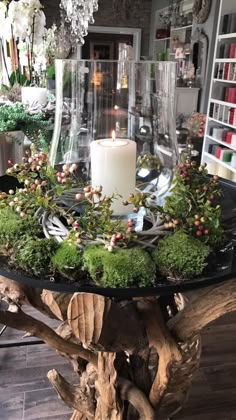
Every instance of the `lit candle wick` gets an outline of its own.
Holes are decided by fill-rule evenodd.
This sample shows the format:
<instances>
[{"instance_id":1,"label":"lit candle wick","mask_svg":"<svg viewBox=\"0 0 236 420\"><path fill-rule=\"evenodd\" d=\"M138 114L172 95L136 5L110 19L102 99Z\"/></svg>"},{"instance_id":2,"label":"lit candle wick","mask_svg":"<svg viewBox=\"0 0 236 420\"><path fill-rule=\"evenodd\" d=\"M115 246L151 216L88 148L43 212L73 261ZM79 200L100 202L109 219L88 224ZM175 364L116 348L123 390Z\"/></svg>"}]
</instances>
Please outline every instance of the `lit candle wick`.
<instances>
[{"instance_id":1,"label":"lit candle wick","mask_svg":"<svg viewBox=\"0 0 236 420\"><path fill-rule=\"evenodd\" d=\"M116 138L115 130L113 130L112 133L112 141L114 142Z\"/></svg>"}]
</instances>

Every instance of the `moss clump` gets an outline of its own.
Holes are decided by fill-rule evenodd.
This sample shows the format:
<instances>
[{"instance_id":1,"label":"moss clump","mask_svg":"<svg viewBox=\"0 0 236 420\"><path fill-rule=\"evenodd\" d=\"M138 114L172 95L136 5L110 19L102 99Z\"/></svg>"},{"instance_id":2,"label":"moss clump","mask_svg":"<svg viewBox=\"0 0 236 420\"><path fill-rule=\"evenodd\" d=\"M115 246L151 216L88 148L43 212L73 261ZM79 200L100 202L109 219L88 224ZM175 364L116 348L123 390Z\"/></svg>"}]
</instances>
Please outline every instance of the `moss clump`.
<instances>
[{"instance_id":1,"label":"moss clump","mask_svg":"<svg viewBox=\"0 0 236 420\"><path fill-rule=\"evenodd\" d=\"M76 271L81 268L82 264L82 257L81 253L78 248L74 245L69 244L69 243L65 241L60 244L60 245L56 252L53 256L52 259L52 263L55 268L62 273L66 273L71 270Z\"/></svg>"},{"instance_id":2,"label":"moss clump","mask_svg":"<svg viewBox=\"0 0 236 420\"><path fill-rule=\"evenodd\" d=\"M25 237L24 240L19 241L17 245L14 250L12 258L14 265L36 276L44 275L49 273L51 269L51 258L57 249L58 245L53 239L42 239L31 237Z\"/></svg>"},{"instance_id":3,"label":"moss clump","mask_svg":"<svg viewBox=\"0 0 236 420\"><path fill-rule=\"evenodd\" d=\"M101 247L97 247L91 246L86 249L83 255L84 269L87 270L94 281L107 287L113 287L150 286L154 283L156 270L155 269L155 265L150 256L145 250L137 248L127 249L117 249L111 253Z\"/></svg>"},{"instance_id":4,"label":"moss clump","mask_svg":"<svg viewBox=\"0 0 236 420\"><path fill-rule=\"evenodd\" d=\"M40 228L35 220L26 220L22 218L16 213L12 211L10 207L0 208L0 244L7 247L11 247L29 231L34 235L40 234Z\"/></svg>"},{"instance_id":5,"label":"moss clump","mask_svg":"<svg viewBox=\"0 0 236 420\"><path fill-rule=\"evenodd\" d=\"M210 248L206 245L198 240L189 236L181 231L179 231L174 234L160 241L158 248L152 254L153 258L158 270L165 275L174 278L186 278L188 279L201 274L207 264L206 260L210 252Z\"/></svg>"}]
</instances>

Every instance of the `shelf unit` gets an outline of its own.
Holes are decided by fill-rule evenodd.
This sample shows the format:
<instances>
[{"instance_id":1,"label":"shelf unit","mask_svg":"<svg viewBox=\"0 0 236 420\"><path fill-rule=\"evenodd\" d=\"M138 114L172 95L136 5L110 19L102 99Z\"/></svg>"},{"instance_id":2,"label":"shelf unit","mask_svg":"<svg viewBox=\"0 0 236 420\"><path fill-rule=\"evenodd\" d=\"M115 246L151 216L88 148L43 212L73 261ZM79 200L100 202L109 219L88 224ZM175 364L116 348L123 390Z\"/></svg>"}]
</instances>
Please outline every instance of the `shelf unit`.
<instances>
[{"instance_id":1,"label":"shelf unit","mask_svg":"<svg viewBox=\"0 0 236 420\"><path fill-rule=\"evenodd\" d=\"M208 168L209 173L217 175L223 178L229 179L236 182L236 168L231 163L220 160L217 151L217 147L232 151L232 157L236 150L236 145L235 140L232 145L225 140L228 135L231 138L236 139L236 28L236 2L231 0L221 0L220 3L217 32L212 70L212 74L207 114L206 125L202 154L202 163L206 163ZM232 15L235 14L235 16L227 19L224 15ZM233 30L227 30L227 26L232 28L233 23Z\"/></svg>"},{"instance_id":2,"label":"shelf unit","mask_svg":"<svg viewBox=\"0 0 236 420\"><path fill-rule=\"evenodd\" d=\"M190 39L191 34L193 25L189 23L182 26L176 26L170 25L170 36L164 38L156 39L156 29L166 29L166 25L161 20L160 16L168 12L168 7L164 7L166 8L156 10L155 15L154 23L153 40L153 53L152 51L153 60L159 60L161 55L162 54L166 54L167 58L166 59L170 56L172 61L174 60L174 56L173 47L171 41L172 38L178 36L180 42L185 44L186 37ZM195 0L185 0L182 2L181 9L182 13L187 16L188 14L192 12L193 2Z\"/></svg>"}]
</instances>

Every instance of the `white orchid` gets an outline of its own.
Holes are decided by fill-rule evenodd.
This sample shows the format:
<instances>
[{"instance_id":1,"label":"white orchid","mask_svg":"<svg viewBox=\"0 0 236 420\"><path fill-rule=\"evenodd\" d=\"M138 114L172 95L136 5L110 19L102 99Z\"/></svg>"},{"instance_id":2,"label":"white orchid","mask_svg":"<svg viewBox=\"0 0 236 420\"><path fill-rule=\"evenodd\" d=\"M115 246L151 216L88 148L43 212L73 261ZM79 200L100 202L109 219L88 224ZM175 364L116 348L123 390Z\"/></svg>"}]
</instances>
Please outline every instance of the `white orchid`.
<instances>
[{"instance_id":1,"label":"white orchid","mask_svg":"<svg viewBox=\"0 0 236 420\"><path fill-rule=\"evenodd\" d=\"M45 37L46 33L46 26L45 28L46 22L46 18L44 12L40 10L36 15L35 17L34 24L34 41L36 45L41 44L44 37Z\"/></svg>"},{"instance_id":2,"label":"white orchid","mask_svg":"<svg viewBox=\"0 0 236 420\"><path fill-rule=\"evenodd\" d=\"M7 8L5 3L1 2L0 3L0 21L4 20L6 16Z\"/></svg>"},{"instance_id":3,"label":"white orchid","mask_svg":"<svg viewBox=\"0 0 236 420\"><path fill-rule=\"evenodd\" d=\"M5 40L9 42L12 38L12 33L11 22L9 17L6 17L3 22L0 22L0 36L5 39Z\"/></svg>"},{"instance_id":4,"label":"white orchid","mask_svg":"<svg viewBox=\"0 0 236 420\"><path fill-rule=\"evenodd\" d=\"M7 8L4 2L0 2L0 36L7 40L14 38L21 47L19 47L20 53L20 62L26 60L29 67L30 78L33 73L33 67L36 60L37 53L36 51L38 46L43 43L46 32L46 20L44 12L42 11L43 7L40 2L40 0L11 0ZM27 55L23 52L26 48ZM22 48L23 44L27 47Z\"/></svg>"},{"instance_id":5,"label":"white orchid","mask_svg":"<svg viewBox=\"0 0 236 420\"><path fill-rule=\"evenodd\" d=\"M41 10L43 7L39 0L22 0L22 4L23 3L29 8L36 11L39 10Z\"/></svg>"}]
</instances>

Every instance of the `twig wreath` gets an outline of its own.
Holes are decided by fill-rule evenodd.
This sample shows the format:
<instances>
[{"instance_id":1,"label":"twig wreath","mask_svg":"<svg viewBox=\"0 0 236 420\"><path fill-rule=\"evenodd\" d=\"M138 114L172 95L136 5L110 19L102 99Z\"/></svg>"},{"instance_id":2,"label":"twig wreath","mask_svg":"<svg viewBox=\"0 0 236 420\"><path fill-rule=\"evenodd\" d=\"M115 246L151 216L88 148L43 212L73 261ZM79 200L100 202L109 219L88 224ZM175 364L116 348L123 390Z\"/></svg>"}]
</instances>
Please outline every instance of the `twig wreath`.
<instances>
[{"instance_id":1,"label":"twig wreath","mask_svg":"<svg viewBox=\"0 0 236 420\"><path fill-rule=\"evenodd\" d=\"M144 228L136 232L135 219L118 220L113 217L111 205L116 195L109 197L103 195L101 186L93 188L89 185L83 185L77 176L78 166L65 164L59 172L49 165L47 153L34 152L32 156L27 151L22 164L15 164L10 160L7 174L16 177L21 186L6 193L0 193L0 251L2 256L7 256L11 266L33 276L79 282L88 281L107 287L138 287L153 286L159 281L182 281L200 275L207 265L207 258L217 247L222 238L223 230L221 223L221 210L218 200L220 193L218 177L208 177L205 166L197 167L195 162L186 161L177 167L172 187L163 207L157 206L155 194L147 194L140 191L130 195L124 205L133 204L133 213L138 213L140 208L145 209Z\"/></svg>"}]
</instances>

